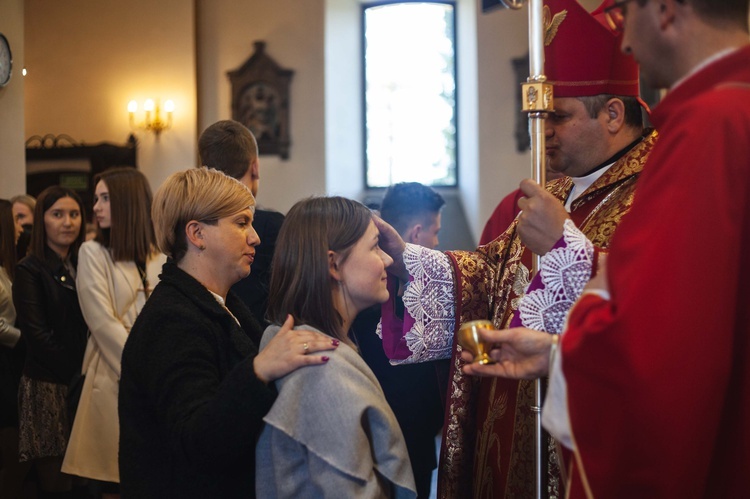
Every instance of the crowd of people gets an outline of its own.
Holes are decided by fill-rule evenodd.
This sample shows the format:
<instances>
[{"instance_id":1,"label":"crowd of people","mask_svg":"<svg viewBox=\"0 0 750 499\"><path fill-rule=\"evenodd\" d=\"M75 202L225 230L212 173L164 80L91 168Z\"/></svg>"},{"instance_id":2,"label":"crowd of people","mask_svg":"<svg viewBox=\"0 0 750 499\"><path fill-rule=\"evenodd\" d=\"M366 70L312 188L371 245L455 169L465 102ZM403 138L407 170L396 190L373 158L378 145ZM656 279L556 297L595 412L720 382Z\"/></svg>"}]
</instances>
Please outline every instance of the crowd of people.
<instances>
[{"instance_id":1,"label":"crowd of people","mask_svg":"<svg viewBox=\"0 0 750 499\"><path fill-rule=\"evenodd\" d=\"M297 202L285 216L256 206L260 175L258 143L246 127L229 119L209 126L198 141L202 167L174 173L152 194L147 178L135 168L115 167L94 176L93 234L88 239L85 206L77 192L59 185L0 202L0 498L33 497L42 498L373 497L532 497L537 486L533 447L533 380L545 377L543 497L744 497L750 464L750 440L744 427L750 415L750 327L745 250L750 250L750 162L750 42L747 0L607 0L591 14L573 0L547 0L546 74L555 87L554 109L546 123L547 166L554 178L543 187L527 179L497 207L475 251L437 251L443 200L433 189L413 182L388 188L379 213L344 197L314 197ZM492 364L475 364L454 338L461 323L489 319L497 329L479 331L491 347ZM639 71L647 83L669 91L652 113L639 97ZM436 435L442 430L438 490L431 491ZM531 254L543 255L538 273L531 274ZM648 112L656 130L642 125Z\"/></svg>"}]
</instances>

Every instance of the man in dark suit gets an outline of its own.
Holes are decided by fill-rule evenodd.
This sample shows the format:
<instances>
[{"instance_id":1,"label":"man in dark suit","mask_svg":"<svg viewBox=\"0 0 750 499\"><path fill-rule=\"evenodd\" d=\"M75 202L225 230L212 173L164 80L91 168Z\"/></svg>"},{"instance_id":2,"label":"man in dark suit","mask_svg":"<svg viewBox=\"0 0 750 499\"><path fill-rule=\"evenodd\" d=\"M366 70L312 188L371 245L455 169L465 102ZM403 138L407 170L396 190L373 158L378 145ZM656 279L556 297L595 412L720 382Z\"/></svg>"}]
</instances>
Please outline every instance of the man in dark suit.
<instances>
[{"instance_id":1,"label":"man in dark suit","mask_svg":"<svg viewBox=\"0 0 750 499\"><path fill-rule=\"evenodd\" d=\"M259 159L257 142L251 131L240 123L232 120L222 120L211 125L201 134L198 144L202 165L222 171L245 184L256 198L259 185ZM285 217L279 212L261 209L256 205L255 213L252 225L262 241L256 248L256 252L250 275L236 283L232 288L250 309L254 316L263 329L267 324L265 317L267 305L271 263L279 230Z\"/></svg>"}]
</instances>

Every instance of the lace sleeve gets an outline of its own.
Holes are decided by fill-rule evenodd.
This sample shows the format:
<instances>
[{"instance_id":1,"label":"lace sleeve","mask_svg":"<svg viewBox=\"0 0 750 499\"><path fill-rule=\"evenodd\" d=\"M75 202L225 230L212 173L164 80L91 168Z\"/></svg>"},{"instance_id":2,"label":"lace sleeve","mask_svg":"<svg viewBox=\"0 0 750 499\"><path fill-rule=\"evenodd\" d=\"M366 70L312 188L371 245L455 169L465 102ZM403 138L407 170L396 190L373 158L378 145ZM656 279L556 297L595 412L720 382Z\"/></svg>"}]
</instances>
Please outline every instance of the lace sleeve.
<instances>
[{"instance_id":1,"label":"lace sleeve","mask_svg":"<svg viewBox=\"0 0 750 499\"><path fill-rule=\"evenodd\" d=\"M518 309L520 320L524 327L556 334L562 334L565 319L568 311L581 294L592 273L594 246L569 218L564 224L563 237L552 250L542 257L540 272L534 277L525 296L521 299Z\"/></svg>"},{"instance_id":2,"label":"lace sleeve","mask_svg":"<svg viewBox=\"0 0 750 499\"><path fill-rule=\"evenodd\" d=\"M433 360L450 358L455 328L455 285L449 258L442 252L407 243L403 258L411 279L403 295L405 310L404 329L406 330L404 338L411 355L401 360L390 360L393 365L423 362Z\"/></svg>"}]
</instances>

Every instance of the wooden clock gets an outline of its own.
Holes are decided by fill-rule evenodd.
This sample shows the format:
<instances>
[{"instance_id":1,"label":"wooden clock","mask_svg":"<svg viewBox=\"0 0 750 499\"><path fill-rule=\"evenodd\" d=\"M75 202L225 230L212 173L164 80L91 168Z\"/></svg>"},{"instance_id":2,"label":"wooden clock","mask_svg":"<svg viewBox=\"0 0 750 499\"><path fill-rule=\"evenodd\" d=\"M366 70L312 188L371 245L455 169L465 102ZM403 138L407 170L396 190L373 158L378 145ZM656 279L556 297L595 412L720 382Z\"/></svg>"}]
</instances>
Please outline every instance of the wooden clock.
<instances>
[{"instance_id":1,"label":"wooden clock","mask_svg":"<svg viewBox=\"0 0 750 499\"><path fill-rule=\"evenodd\" d=\"M0 87L6 86L9 82L11 78L12 68L12 55L9 43L6 37L0 32Z\"/></svg>"}]
</instances>

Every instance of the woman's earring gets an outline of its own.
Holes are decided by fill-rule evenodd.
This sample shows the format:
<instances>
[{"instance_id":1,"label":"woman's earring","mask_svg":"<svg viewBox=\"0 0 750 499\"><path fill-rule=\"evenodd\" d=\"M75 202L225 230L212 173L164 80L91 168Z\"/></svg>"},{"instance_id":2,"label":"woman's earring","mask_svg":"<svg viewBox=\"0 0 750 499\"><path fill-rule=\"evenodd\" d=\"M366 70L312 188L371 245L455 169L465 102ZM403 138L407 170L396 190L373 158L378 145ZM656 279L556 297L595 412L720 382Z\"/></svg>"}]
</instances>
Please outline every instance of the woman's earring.
<instances>
[{"instance_id":1,"label":"woman's earring","mask_svg":"<svg viewBox=\"0 0 750 499\"><path fill-rule=\"evenodd\" d=\"M200 250L202 251L206 249L206 246L204 245L200 245L199 247L199 251Z\"/></svg>"}]
</instances>

